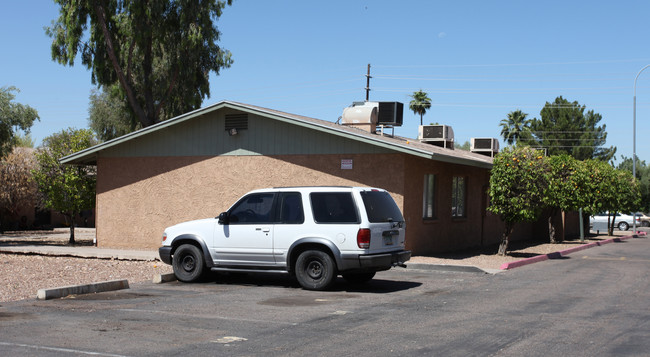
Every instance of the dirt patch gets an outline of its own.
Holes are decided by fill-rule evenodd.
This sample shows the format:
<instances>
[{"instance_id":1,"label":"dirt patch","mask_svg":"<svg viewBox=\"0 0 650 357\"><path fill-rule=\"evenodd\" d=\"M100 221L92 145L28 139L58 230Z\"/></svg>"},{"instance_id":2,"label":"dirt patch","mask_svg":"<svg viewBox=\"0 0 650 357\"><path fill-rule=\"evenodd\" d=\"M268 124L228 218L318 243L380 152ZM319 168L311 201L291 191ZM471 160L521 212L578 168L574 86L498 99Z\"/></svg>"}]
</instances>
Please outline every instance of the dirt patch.
<instances>
[{"instance_id":1,"label":"dirt patch","mask_svg":"<svg viewBox=\"0 0 650 357\"><path fill-rule=\"evenodd\" d=\"M452 265L475 266L484 269L499 269L503 264L520 260L532 257L561 251L585 244L606 240L613 237L602 234L596 234L593 232L582 242L578 239L567 240L561 243L553 244L540 241L526 241L514 242L510 244L507 256L497 256L498 245L491 246L481 249L475 249L451 253L439 254L431 256L415 256L407 263L424 263L429 264ZM631 231L614 231L615 237L631 235Z\"/></svg>"}]
</instances>

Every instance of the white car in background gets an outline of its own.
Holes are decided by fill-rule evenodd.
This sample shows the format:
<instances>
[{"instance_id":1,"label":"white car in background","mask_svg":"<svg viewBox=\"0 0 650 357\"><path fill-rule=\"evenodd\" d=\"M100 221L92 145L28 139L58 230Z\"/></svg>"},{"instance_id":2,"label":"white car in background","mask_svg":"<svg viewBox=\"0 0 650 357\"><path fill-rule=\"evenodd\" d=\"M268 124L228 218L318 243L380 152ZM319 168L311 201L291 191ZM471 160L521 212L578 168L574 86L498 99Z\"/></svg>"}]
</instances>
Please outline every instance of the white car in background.
<instances>
[{"instance_id":1,"label":"white car in background","mask_svg":"<svg viewBox=\"0 0 650 357\"><path fill-rule=\"evenodd\" d=\"M622 231L627 231L633 224L634 219L632 215L628 214L623 214L619 213L613 214L609 214L605 212L590 217L590 226L593 227L595 223L605 224L606 228L609 222L614 221L614 226ZM636 226L639 227L641 226L641 222L640 218L637 213L636 222Z\"/></svg>"}]
</instances>

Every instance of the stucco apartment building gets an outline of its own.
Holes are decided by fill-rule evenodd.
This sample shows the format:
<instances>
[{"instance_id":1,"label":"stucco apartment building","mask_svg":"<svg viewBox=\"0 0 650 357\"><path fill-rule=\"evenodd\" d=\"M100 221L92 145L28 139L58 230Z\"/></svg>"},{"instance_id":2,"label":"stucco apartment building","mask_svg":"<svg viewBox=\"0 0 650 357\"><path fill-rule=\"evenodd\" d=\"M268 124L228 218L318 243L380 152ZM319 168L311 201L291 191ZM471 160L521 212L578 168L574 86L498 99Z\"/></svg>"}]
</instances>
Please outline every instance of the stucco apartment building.
<instances>
[{"instance_id":1,"label":"stucco apartment building","mask_svg":"<svg viewBox=\"0 0 650 357\"><path fill-rule=\"evenodd\" d=\"M488 201L487 190L492 159L488 156L440 147L410 139L382 135L371 131L240 103L223 101L101 144L62 159L63 164L97 164L96 226L98 247L154 249L160 245L163 228L187 220L217 216L249 190L265 187L323 185L380 187L389 191L402 210L407 223L407 246L416 256L499 243L503 227L498 217L486 212ZM530 237L532 225L519 225L516 230L517 237Z\"/></svg>"}]
</instances>

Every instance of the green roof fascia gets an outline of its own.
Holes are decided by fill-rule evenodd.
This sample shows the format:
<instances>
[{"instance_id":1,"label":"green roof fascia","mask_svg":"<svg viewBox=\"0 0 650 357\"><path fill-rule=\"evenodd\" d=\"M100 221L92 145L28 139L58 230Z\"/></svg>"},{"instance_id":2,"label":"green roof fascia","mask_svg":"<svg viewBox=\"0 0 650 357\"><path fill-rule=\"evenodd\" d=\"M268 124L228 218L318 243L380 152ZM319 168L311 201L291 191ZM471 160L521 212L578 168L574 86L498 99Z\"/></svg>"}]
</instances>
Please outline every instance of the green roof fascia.
<instances>
[{"instance_id":1,"label":"green roof fascia","mask_svg":"<svg viewBox=\"0 0 650 357\"><path fill-rule=\"evenodd\" d=\"M250 113L257 114L262 113L266 116L280 121L321 131L335 134L342 137L385 148L391 150L433 160L451 163L484 168L492 168L492 164L478 161L450 156L436 154L429 151L419 149L405 145L394 143L390 143L377 138L371 138L364 135L334 128L329 126L316 123L298 118L290 118L272 112L266 111L261 108L252 108L244 105L245 106L236 108Z\"/></svg>"},{"instance_id":2,"label":"green roof fascia","mask_svg":"<svg viewBox=\"0 0 650 357\"><path fill-rule=\"evenodd\" d=\"M59 160L61 164L67 164L90 163L96 161L96 157L98 152L121 144L122 143L150 133L185 121L201 115L206 112L219 109L228 103L224 101L208 106L156 124L124 135L122 136L94 146L64 157Z\"/></svg>"},{"instance_id":3,"label":"green roof fascia","mask_svg":"<svg viewBox=\"0 0 650 357\"><path fill-rule=\"evenodd\" d=\"M283 122L337 135L338 136L395 151L438 161L484 168L491 168L493 164L457 157L438 154L401 144L387 142L378 138L373 138L347 130L335 128L296 117L284 115L271 110L239 103L227 101L222 101L212 105L202 108L119 137L95 146L64 157L59 161L63 164L81 164L96 163L97 154L98 152L136 138L183 122L204 114L208 112L225 108L235 109L253 114L259 114Z\"/></svg>"}]
</instances>

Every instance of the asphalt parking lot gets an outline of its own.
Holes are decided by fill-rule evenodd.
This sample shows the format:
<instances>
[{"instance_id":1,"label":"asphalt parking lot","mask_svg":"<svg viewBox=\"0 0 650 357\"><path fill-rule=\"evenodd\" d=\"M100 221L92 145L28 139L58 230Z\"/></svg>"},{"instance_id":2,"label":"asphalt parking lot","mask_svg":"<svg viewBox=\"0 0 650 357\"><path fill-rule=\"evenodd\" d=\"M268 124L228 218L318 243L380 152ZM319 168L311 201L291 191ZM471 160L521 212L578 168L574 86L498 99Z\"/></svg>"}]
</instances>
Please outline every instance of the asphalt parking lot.
<instances>
[{"instance_id":1,"label":"asphalt parking lot","mask_svg":"<svg viewBox=\"0 0 650 357\"><path fill-rule=\"evenodd\" d=\"M303 291L290 277L271 275L217 275L199 284L168 283L162 284L144 283L132 284L130 289L44 301L32 300L3 303L0 307L0 353L5 355L58 356L94 355L103 356L218 355L252 356L357 355L361 356L416 355L467 355L532 356L563 355L582 356L605 355L643 355L650 349L649 312L646 305L650 294L647 273L650 267L649 240L639 238L610 244L494 275L482 273L394 269L380 274L369 285L353 286L340 279L330 292Z\"/></svg>"}]
</instances>

